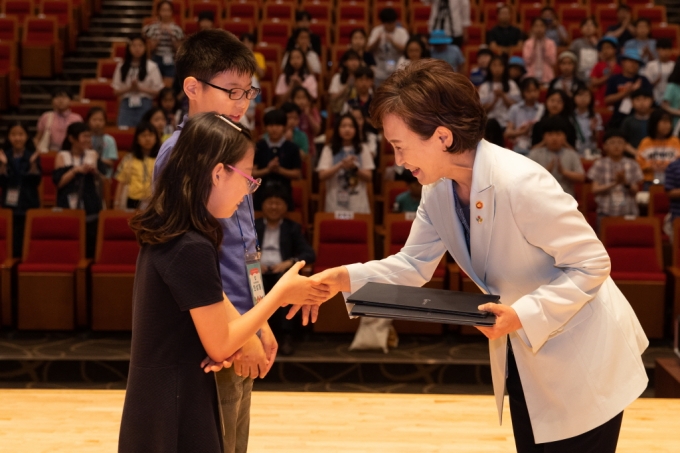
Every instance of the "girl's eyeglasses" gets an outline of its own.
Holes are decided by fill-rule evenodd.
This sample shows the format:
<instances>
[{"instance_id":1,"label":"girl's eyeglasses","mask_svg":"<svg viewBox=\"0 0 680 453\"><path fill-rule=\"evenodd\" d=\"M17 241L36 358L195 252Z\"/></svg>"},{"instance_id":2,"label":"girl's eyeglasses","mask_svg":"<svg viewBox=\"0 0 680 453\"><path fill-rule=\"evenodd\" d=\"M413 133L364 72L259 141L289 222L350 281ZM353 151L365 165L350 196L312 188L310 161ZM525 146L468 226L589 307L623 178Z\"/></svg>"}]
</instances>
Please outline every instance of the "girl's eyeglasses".
<instances>
[{"instance_id":1,"label":"girl's eyeglasses","mask_svg":"<svg viewBox=\"0 0 680 453\"><path fill-rule=\"evenodd\" d=\"M261 178L255 179L234 167L228 164L228 168L246 178L248 184L249 194L253 194L260 186L262 181Z\"/></svg>"}]
</instances>

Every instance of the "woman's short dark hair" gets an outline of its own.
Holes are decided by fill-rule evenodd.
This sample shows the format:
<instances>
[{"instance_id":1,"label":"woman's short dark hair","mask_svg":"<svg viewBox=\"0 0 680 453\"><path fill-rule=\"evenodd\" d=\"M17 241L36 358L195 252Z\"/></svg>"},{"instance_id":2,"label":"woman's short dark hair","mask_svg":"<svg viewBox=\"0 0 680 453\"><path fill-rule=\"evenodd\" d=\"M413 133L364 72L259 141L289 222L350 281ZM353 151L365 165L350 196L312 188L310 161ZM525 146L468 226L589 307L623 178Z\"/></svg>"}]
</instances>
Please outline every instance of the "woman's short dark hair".
<instances>
[{"instance_id":1,"label":"woman's short dark hair","mask_svg":"<svg viewBox=\"0 0 680 453\"><path fill-rule=\"evenodd\" d=\"M83 122L76 122L69 125L66 132L66 136L62 145L62 150L70 151L72 148L70 138L78 139L82 133L89 132L90 130L89 126Z\"/></svg>"},{"instance_id":2,"label":"woman's short dark hair","mask_svg":"<svg viewBox=\"0 0 680 453\"><path fill-rule=\"evenodd\" d=\"M384 116L388 114L394 114L402 119L410 129L425 140L430 138L438 127L445 127L453 133L454 141L447 151L455 154L476 148L485 133L487 116L474 86L468 78L461 74L455 72L449 64L441 60L427 59L413 62L406 67L393 73L377 90L370 108L372 121L375 127L381 127Z\"/></svg>"},{"instance_id":3,"label":"woman's short dark hair","mask_svg":"<svg viewBox=\"0 0 680 453\"><path fill-rule=\"evenodd\" d=\"M136 128L130 151L133 157L143 161L145 157L141 148L138 142L138 137L144 132L152 132L156 138L156 142L150 153L148 157L156 158L160 149L160 137L158 136L158 132L155 128L150 122L146 121L141 121Z\"/></svg>"},{"instance_id":4,"label":"woman's short dark hair","mask_svg":"<svg viewBox=\"0 0 680 453\"><path fill-rule=\"evenodd\" d=\"M659 122L665 119L672 123L673 119L670 113L663 109L657 107L650 115L648 122L648 127L647 134L649 138L656 139L657 137L657 130ZM665 139L670 138L672 135L673 129L672 127L668 134L664 137L661 138Z\"/></svg>"},{"instance_id":5,"label":"woman's short dark hair","mask_svg":"<svg viewBox=\"0 0 680 453\"><path fill-rule=\"evenodd\" d=\"M207 205L212 189L212 170L220 163L224 165L227 172L232 172L227 166L237 164L253 146L249 131L244 126L214 112L199 113L189 119L183 129L167 163L155 183L154 191L147 208L140 212L131 219L130 224L140 244L158 244L165 243L193 229L206 237L217 249L222 241L222 227L215 217L208 211Z\"/></svg>"},{"instance_id":6,"label":"woman's short dark hair","mask_svg":"<svg viewBox=\"0 0 680 453\"><path fill-rule=\"evenodd\" d=\"M296 112L299 116L302 112L301 108L296 104L290 101L283 103L280 108L281 110L287 114L289 113Z\"/></svg>"}]
</instances>

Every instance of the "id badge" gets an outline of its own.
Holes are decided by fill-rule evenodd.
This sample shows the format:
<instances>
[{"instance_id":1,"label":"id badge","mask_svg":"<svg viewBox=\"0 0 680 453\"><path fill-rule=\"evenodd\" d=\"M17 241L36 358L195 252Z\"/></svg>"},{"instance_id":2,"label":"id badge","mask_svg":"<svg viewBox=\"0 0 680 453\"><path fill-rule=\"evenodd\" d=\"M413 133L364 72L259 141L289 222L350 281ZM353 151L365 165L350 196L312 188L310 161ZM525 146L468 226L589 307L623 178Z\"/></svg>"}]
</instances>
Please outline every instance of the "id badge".
<instances>
[{"instance_id":1,"label":"id badge","mask_svg":"<svg viewBox=\"0 0 680 453\"><path fill-rule=\"evenodd\" d=\"M8 188L6 194L5 205L11 207L17 207L18 205L19 200L20 190L17 186L12 188Z\"/></svg>"},{"instance_id":2,"label":"id badge","mask_svg":"<svg viewBox=\"0 0 680 453\"><path fill-rule=\"evenodd\" d=\"M256 305L265 295L260 260L261 254L258 252L251 254L246 254L246 265L250 287L251 295L253 300L253 304Z\"/></svg>"},{"instance_id":3,"label":"id badge","mask_svg":"<svg viewBox=\"0 0 680 453\"><path fill-rule=\"evenodd\" d=\"M622 101L618 110L621 113L627 115L631 113L633 107L631 98L627 97Z\"/></svg>"},{"instance_id":4,"label":"id badge","mask_svg":"<svg viewBox=\"0 0 680 453\"><path fill-rule=\"evenodd\" d=\"M78 209L78 198L79 198L77 193L71 193L67 195L69 207L71 209Z\"/></svg>"},{"instance_id":5,"label":"id badge","mask_svg":"<svg viewBox=\"0 0 680 453\"><path fill-rule=\"evenodd\" d=\"M173 65L173 56L170 54L166 54L162 56L162 61L164 65L169 66Z\"/></svg>"},{"instance_id":6,"label":"id badge","mask_svg":"<svg viewBox=\"0 0 680 453\"><path fill-rule=\"evenodd\" d=\"M612 192L612 201L615 206L622 206L625 202L625 194L623 189L619 184Z\"/></svg>"},{"instance_id":7,"label":"id badge","mask_svg":"<svg viewBox=\"0 0 680 453\"><path fill-rule=\"evenodd\" d=\"M350 201L350 195L348 191L344 190L339 190L337 194L337 202L338 206L346 208L349 207Z\"/></svg>"},{"instance_id":8,"label":"id badge","mask_svg":"<svg viewBox=\"0 0 680 453\"><path fill-rule=\"evenodd\" d=\"M142 100L141 96L137 95L131 95L128 99L128 107L131 108L138 108L142 106Z\"/></svg>"}]
</instances>

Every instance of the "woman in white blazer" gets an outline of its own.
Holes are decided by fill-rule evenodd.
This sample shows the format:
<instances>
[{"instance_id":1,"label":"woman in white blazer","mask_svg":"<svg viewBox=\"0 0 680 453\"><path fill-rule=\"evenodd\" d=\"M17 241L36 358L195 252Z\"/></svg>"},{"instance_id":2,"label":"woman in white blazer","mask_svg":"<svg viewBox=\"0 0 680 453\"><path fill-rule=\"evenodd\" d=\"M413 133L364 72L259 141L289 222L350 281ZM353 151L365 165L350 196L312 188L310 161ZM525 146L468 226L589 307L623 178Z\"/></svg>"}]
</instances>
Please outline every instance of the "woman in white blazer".
<instances>
[{"instance_id":1,"label":"woman in white blazer","mask_svg":"<svg viewBox=\"0 0 680 453\"><path fill-rule=\"evenodd\" d=\"M384 128L384 136L395 148L396 164L409 168L424 186L421 202L407 242L400 252L386 259L332 269L313 277L331 285L332 291L354 292L367 282L420 286L429 281L446 250L484 293L500 294L501 305L487 304L482 307L498 316L494 328L480 328L488 338L494 391L500 420L505 389L508 390L516 444L518 452L615 452L624 408L645 390L648 379L640 356L649 343L629 303L610 278L610 260L603 246L578 209L576 202L543 167L524 157L483 140L486 118L474 87L466 77L455 73L448 64L435 60L420 60L393 74L378 90L372 102L373 121Z\"/></svg>"}]
</instances>

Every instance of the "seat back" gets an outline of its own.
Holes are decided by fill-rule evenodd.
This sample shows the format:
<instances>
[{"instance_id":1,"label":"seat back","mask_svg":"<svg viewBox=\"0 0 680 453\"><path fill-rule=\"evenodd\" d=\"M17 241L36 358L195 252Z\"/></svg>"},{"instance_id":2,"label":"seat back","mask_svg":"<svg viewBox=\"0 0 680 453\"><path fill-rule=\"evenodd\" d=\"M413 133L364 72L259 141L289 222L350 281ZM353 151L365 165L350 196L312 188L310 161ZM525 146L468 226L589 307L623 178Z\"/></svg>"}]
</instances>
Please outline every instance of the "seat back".
<instances>
[{"instance_id":1,"label":"seat back","mask_svg":"<svg viewBox=\"0 0 680 453\"><path fill-rule=\"evenodd\" d=\"M278 19L270 19L261 21L258 29L259 33L260 39L269 43L277 44L284 48L287 44L288 40L291 35L291 25L289 20L285 22Z\"/></svg>"},{"instance_id":2,"label":"seat back","mask_svg":"<svg viewBox=\"0 0 680 453\"><path fill-rule=\"evenodd\" d=\"M126 52L127 44L126 42L114 42L111 46L111 54L110 58L117 58L124 59L125 57Z\"/></svg>"},{"instance_id":3,"label":"seat back","mask_svg":"<svg viewBox=\"0 0 680 453\"><path fill-rule=\"evenodd\" d=\"M14 68L16 68L16 47L15 43L11 42L0 42L0 74L7 74Z\"/></svg>"},{"instance_id":4,"label":"seat back","mask_svg":"<svg viewBox=\"0 0 680 453\"><path fill-rule=\"evenodd\" d=\"M70 0L42 0L41 12L43 15L57 17L57 22L61 25L66 25L70 24L73 17L72 8L72 4Z\"/></svg>"},{"instance_id":5,"label":"seat back","mask_svg":"<svg viewBox=\"0 0 680 453\"><path fill-rule=\"evenodd\" d=\"M385 227L384 250L384 255L389 256L398 253L404 245L408 238L413 221L408 219L404 213L389 213L384 220Z\"/></svg>"},{"instance_id":6,"label":"seat back","mask_svg":"<svg viewBox=\"0 0 680 453\"><path fill-rule=\"evenodd\" d=\"M26 230L23 253L23 262L29 264L76 264L85 257L85 215L83 210L59 210L36 209L27 211Z\"/></svg>"},{"instance_id":7,"label":"seat back","mask_svg":"<svg viewBox=\"0 0 680 453\"><path fill-rule=\"evenodd\" d=\"M19 23L24 23L25 18L34 14L35 12L35 5L33 0L4 0L3 5L2 12L7 16L12 16L16 17Z\"/></svg>"},{"instance_id":8,"label":"seat back","mask_svg":"<svg viewBox=\"0 0 680 453\"><path fill-rule=\"evenodd\" d=\"M118 64L121 60L116 58L111 58L107 59L99 59L97 66L97 79L112 79L116 68Z\"/></svg>"},{"instance_id":9,"label":"seat back","mask_svg":"<svg viewBox=\"0 0 680 453\"><path fill-rule=\"evenodd\" d=\"M18 21L17 17L13 16L6 16L4 17L0 17L0 40L5 41L14 42L18 42L19 38L19 30Z\"/></svg>"},{"instance_id":10,"label":"seat back","mask_svg":"<svg viewBox=\"0 0 680 453\"><path fill-rule=\"evenodd\" d=\"M342 21L338 20L335 29L335 45L345 46L350 43L350 39L352 32L356 29L367 30L368 20L361 20L351 19Z\"/></svg>"},{"instance_id":11,"label":"seat back","mask_svg":"<svg viewBox=\"0 0 680 453\"><path fill-rule=\"evenodd\" d=\"M314 238L313 242L317 258L314 267L316 273L328 268L352 263L369 261L374 258L373 219L370 214L355 214L346 220L337 218L334 213L316 213L315 218Z\"/></svg>"},{"instance_id":12,"label":"seat back","mask_svg":"<svg viewBox=\"0 0 680 453\"><path fill-rule=\"evenodd\" d=\"M602 218L601 229L601 239L611 259L612 273L659 273L663 272L660 225L658 219L647 217L639 217L631 220L621 217Z\"/></svg>"},{"instance_id":13,"label":"seat back","mask_svg":"<svg viewBox=\"0 0 680 453\"><path fill-rule=\"evenodd\" d=\"M107 118L110 120L115 120L118 116L118 109L119 101L113 89L109 80L91 79L83 79L81 82L80 96L81 100L85 99L102 101L106 103Z\"/></svg>"},{"instance_id":14,"label":"seat back","mask_svg":"<svg viewBox=\"0 0 680 453\"><path fill-rule=\"evenodd\" d=\"M234 1L227 3L227 18L232 20L238 18L256 23L257 23L259 16L259 3L254 1Z\"/></svg>"},{"instance_id":15,"label":"seat back","mask_svg":"<svg viewBox=\"0 0 680 453\"><path fill-rule=\"evenodd\" d=\"M531 28L531 24L535 18L540 17L541 12L544 7L543 3L530 3L526 4L520 4L519 9L520 20L519 27L522 31L528 32Z\"/></svg>"},{"instance_id":16,"label":"seat back","mask_svg":"<svg viewBox=\"0 0 680 453\"><path fill-rule=\"evenodd\" d=\"M633 7L633 17L639 18L645 18L649 19L651 23L666 23L667 21L666 7L664 6L655 5L654 3L647 3L649 4L640 5Z\"/></svg>"},{"instance_id":17,"label":"seat back","mask_svg":"<svg viewBox=\"0 0 680 453\"><path fill-rule=\"evenodd\" d=\"M23 40L24 44L41 45L52 45L58 43L58 32L57 19L54 17L26 17L23 31L24 35Z\"/></svg>"},{"instance_id":18,"label":"seat back","mask_svg":"<svg viewBox=\"0 0 680 453\"><path fill-rule=\"evenodd\" d=\"M230 18L222 22L222 28L230 32L239 37L245 33L254 33L256 28L255 23L252 19L244 19L237 17L233 18Z\"/></svg>"},{"instance_id":19,"label":"seat back","mask_svg":"<svg viewBox=\"0 0 680 453\"><path fill-rule=\"evenodd\" d=\"M671 40L673 48L677 48L680 43L680 28L677 24L661 23L656 23L652 22L651 35L656 39L666 38Z\"/></svg>"},{"instance_id":20,"label":"seat back","mask_svg":"<svg viewBox=\"0 0 680 453\"><path fill-rule=\"evenodd\" d=\"M198 17L199 14L205 11L208 11L212 13L216 21L219 22L223 16L222 2L215 0L193 0L190 5L189 12L189 17Z\"/></svg>"},{"instance_id":21,"label":"seat back","mask_svg":"<svg viewBox=\"0 0 680 453\"><path fill-rule=\"evenodd\" d=\"M87 99L84 99L80 101L72 101L70 107L71 111L79 115L83 118L85 118L90 110L95 107L103 108L106 114L106 103L103 101L95 101ZM107 116L107 122L112 119Z\"/></svg>"},{"instance_id":22,"label":"seat back","mask_svg":"<svg viewBox=\"0 0 680 453\"><path fill-rule=\"evenodd\" d=\"M354 20L367 23L369 21L368 10L368 2L347 1L349 2L344 2L339 5L337 11L337 20L340 21Z\"/></svg>"},{"instance_id":23,"label":"seat back","mask_svg":"<svg viewBox=\"0 0 680 453\"><path fill-rule=\"evenodd\" d=\"M49 152L41 155L40 157L42 173L41 176L41 184L39 188L39 191L41 203L41 207L46 208L53 207L56 203L56 187L53 181L52 172L53 174L56 155L56 152Z\"/></svg>"},{"instance_id":24,"label":"seat back","mask_svg":"<svg viewBox=\"0 0 680 453\"><path fill-rule=\"evenodd\" d=\"M7 259L13 257L13 225L12 218L13 212L9 209L0 209L0 263L3 263Z\"/></svg>"},{"instance_id":25,"label":"seat back","mask_svg":"<svg viewBox=\"0 0 680 453\"><path fill-rule=\"evenodd\" d=\"M116 142L117 147L119 151L124 151L129 152L131 149L133 143L135 130L134 128L122 127L106 127L105 132L113 137Z\"/></svg>"},{"instance_id":26,"label":"seat back","mask_svg":"<svg viewBox=\"0 0 680 453\"><path fill-rule=\"evenodd\" d=\"M96 264L135 265L140 247L137 241L135 234L129 226L129 220L135 214L131 212L115 210L104 210L100 212L95 260Z\"/></svg>"},{"instance_id":27,"label":"seat back","mask_svg":"<svg viewBox=\"0 0 680 453\"><path fill-rule=\"evenodd\" d=\"M648 208L648 216L658 218L661 223L670 210L670 199L665 189L662 185L652 185L649 190L650 196Z\"/></svg>"},{"instance_id":28,"label":"seat back","mask_svg":"<svg viewBox=\"0 0 680 453\"><path fill-rule=\"evenodd\" d=\"M263 19L278 19L284 22L288 22L292 23L294 21L295 13L295 4L287 2L273 1L269 1L264 4Z\"/></svg>"}]
</instances>

